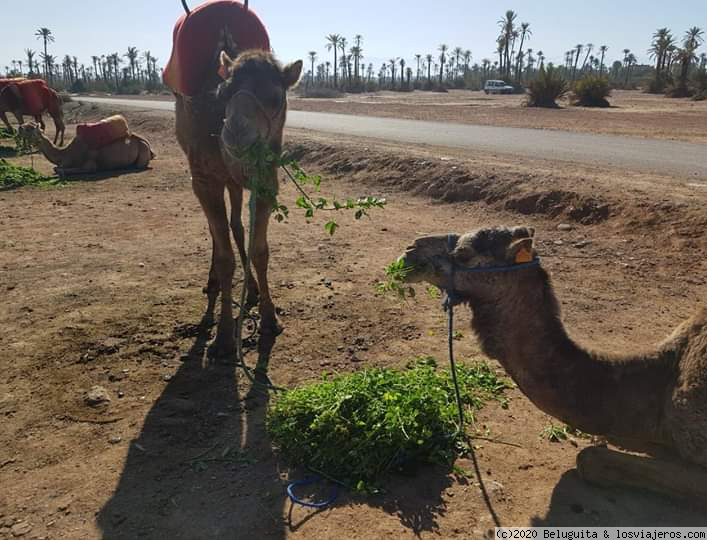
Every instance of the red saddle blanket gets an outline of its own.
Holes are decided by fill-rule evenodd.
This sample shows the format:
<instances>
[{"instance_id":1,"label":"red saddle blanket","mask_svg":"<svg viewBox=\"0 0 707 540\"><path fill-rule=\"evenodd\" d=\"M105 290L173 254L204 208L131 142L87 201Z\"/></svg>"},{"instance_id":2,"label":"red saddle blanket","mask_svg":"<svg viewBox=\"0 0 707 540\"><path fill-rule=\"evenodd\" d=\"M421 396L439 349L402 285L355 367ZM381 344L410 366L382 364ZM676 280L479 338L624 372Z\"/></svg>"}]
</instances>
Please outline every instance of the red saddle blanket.
<instances>
[{"instance_id":1,"label":"red saddle blanket","mask_svg":"<svg viewBox=\"0 0 707 540\"><path fill-rule=\"evenodd\" d=\"M244 7L242 3L234 0L213 0L199 6L178 20L174 29L172 54L164 72L163 78L166 85L176 92L186 96L193 96L198 94L209 74L209 69L216 69L213 63L219 51L216 50L222 29L227 28L240 50L255 49L270 50L269 36L263 24L254 12Z\"/></svg>"},{"instance_id":2,"label":"red saddle blanket","mask_svg":"<svg viewBox=\"0 0 707 540\"><path fill-rule=\"evenodd\" d=\"M95 123L87 123L78 125L76 129L76 135L88 145L90 149L95 150L99 149L118 140L126 138L129 134L127 122L123 116L116 115Z\"/></svg>"},{"instance_id":3,"label":"red saddle blanket","mask_svg":"<svg viewBox=\"0 0 707 540\"><path fill-rule=\"evenodd\" d=\"M23 78L9 78L11 79L4 78L0 78L0 91L1 91L7 86L11 84L16 84L20 82L27 80Z\"/></svg>"},{"instance_id":4,"label":"red saddle blanket","mask_svg":"<svg viewBox=\"0 0 707 540\"><path fill-rule=\"evenodd\" d=\"M45 111L53 107L51 91L46 82L40 79L0 79L0 91L3 91L6 87L15 84L19 90L23 106L23 113L33 116L39 116Z\"/></svg>"}]
</instances>

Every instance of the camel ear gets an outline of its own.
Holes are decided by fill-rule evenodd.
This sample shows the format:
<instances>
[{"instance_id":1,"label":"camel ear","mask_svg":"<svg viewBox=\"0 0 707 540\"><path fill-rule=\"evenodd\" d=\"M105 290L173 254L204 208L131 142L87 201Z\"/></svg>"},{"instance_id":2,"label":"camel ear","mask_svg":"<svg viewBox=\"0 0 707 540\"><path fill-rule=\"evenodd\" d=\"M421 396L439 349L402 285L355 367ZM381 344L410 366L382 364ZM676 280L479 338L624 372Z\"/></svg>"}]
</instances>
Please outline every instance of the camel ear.
<instances>
[{"instance_id":1,"label":"camel ear","mask_svg":"<svg viewBox=\"0 0 707 540\"><path fill-rule=\"evenodd\" d=\"M231 70L234 64L234 60L225 52L227 51L222 51L219 58L219 64L220 64L218 72L222 79L227 80L230 76Z\"/></svg>"},{"instance_id":2,"label":"camel ear","mask_svg":"<svg viewBox=\"0 0 707 540\"><path fill-rule=\"evenodd\" d=\"M518 240L512 243L506 250L506 262L513 264L520 264L532 262L534 260L535 254L533 247L533 238L523 238L525 239Z\"/></svg>"},{"instance_id":3,"label":"camel ear","mask_svg":"<svg viewBox=\"0 0 707 540\"><path fill-rule=\"evenodd\" d=\"M298 83L300 79L303 67L303 63L301 59L297 61L287 65L283 70L283 81L285 88L290 89L294 87Z\"/></svg>"}]
</instances>

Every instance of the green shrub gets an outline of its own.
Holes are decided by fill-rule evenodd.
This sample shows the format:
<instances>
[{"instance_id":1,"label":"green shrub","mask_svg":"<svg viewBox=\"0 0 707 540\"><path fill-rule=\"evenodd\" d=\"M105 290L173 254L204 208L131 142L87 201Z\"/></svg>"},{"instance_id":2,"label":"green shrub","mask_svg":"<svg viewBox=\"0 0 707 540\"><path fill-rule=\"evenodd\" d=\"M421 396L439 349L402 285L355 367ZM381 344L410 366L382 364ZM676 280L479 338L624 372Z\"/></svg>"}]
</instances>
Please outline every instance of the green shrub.
<instances>
[{"instance_id":1,"label":"green shrub","mask_svg":"<svg viewBox=\"0 0 707 540\"><path fill-rule=\"evenodd\" d=\"M529 83L528 88L528 92L527 105L531 107L541 107L554 108L558 107L557 100L562 98L568 93L569 89L567 81L561 76L556 68L548 67L547 69L543 68L539 71L537 78Z\"/></svg>"},{"instance_id":2,"label":"green shrub","mask_svg":"<svg viewBox=\"0 0 707 540\"><path fill-rule=\"evenodd\" d=\"M589 107L609 107L610 103L607 99L611 94L611 90L608 79L599 76L589 75L575 83L573 94L573 103L578 106Z\"/></svg>"},{"instance_id":3,"label":"green shrub","mask_svg":"<svg viewBox=\"0 0 707 540\"><path fill-rule=\"evenodd\" d=\"M450 371L437 371L434 359L427 358L414 362L407 370L369 369L350 374L338 376L291 390L276 397L268 412L267 427L273 442L287 460L296 465L300 465L359 490L365 490L375 485L385 473L427 463L452 463L462 439L457 430L458 414ZM468 366L458 366L458 375L463 402L468 408L467 415L490 399L502 399L502 393L510 384L497 376L484 362Z\"/></svg>"},{"instance_id":4,"label":"green shrub","mask_svg":"<svg viewBox=\"0 0 707 540\"><path fill-rule=\"evenodd\" d=\"M31 185L48 185L53 179L45 176L31 168L23 167L14 165L4 159L0 159L0 189L9 189Z\"/></svg>"}]
</instances>

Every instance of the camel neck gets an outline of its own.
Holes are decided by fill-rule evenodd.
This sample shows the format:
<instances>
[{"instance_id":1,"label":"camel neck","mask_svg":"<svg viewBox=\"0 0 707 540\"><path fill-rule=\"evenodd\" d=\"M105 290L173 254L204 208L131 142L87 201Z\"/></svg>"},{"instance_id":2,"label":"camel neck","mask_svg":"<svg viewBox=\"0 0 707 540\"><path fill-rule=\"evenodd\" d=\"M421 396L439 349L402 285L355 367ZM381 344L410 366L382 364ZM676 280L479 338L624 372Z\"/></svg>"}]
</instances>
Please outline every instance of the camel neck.
<instances>
[{"instance_id":1,"label":"camel neck","mask_svg":"<svg viewBox=\"0 0 707 540\"><path fill-rule=\"evenodd\" d=\"M479 338L485 353L500 362L522 391L541 410L583 431L600 434L654 432L655 425L641 425L634 400L632 411L634 418L622 418L630 385L640 385L649 395L642 403L642 411L654 420L662 404L664 385L669 377L669 367L655 357L612 357L589 351L575 343L568 335L560 319L559 307L546 272L540 267L506 277L507 285L502 288L503 294L495 299L468 299L474 314L473 327Z\"/></svg>"},{"instance_id":2,"label":"camel neck","mask_svg":"<svg viewBox=\"0 0 707 540\"><path fill-rule=\"evenodd\" d=\"M38 136L38 146L43 155L51 162L56 165L61 165L61 150L52 143L44 134L40 132Z\"/></svg>"}]
</instances>

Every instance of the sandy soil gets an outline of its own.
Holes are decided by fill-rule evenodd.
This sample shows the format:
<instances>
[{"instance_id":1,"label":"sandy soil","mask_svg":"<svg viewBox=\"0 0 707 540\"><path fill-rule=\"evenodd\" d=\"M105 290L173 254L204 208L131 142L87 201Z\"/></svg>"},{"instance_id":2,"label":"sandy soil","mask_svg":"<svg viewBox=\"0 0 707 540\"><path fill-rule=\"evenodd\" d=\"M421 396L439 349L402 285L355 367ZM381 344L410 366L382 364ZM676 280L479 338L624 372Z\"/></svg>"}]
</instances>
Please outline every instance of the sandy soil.
<instances>
[{"instance_id":1,"label":"sandy soil","mask_svg":"<svg viewBox=\"0 0 707 540\"><path fill-rule=\"evenodd\" d=\"M414 92L410 93L384 92L373 94L355 94L333 99L310 99L292 98L291 103L292 109L350 114L512 127L552 129L707 143L707 102L695 102L688 99L674 99L646 94L636 91L614 91L611 101L612 107L607 109L592 109L569 106L567 102L561 102L562 108L555 110L524 107L525 96L488 96L481 92L453 90L448 93Z\"/></svg>"},{"instance_id":2,"label":"sandy soil","mask_svg":"<svg viewBox=\"0 0 707 540\"><path fill-rule=\"evenodd\" d=\"M484 536L497 518L505 525L707 525L705 514L642 492L597 490L580 482L573 467L576 454L589 441L547 442L539 434L551 421L514 389L508 410L489 405L480 415L477 428L518 447L478 441L477 456L490 504L484 502L478 478L457 479L447 470L432 467L411 478L391 478L386 494L367 500L343 494L334 508L320 513L289 506L284 492L288 478L301 478L302 471L290 471L271 449L263 424L268 397L251 390L240 372L205 360L205 348L214 330L201 319L207 302L202 293L211 254L206 222L190 189L187 166L172 137L173 122L167 114L127 114L133 130L149 137L158 156L151 171L73 183L54 189L31 188L0 193L0 291L1 362L0 389L0 539L29 528L26 538L464 538ZM372 288L389 262L417 235L501 224L527 224L536 227L543 263L552 273L571 335L593 347L627 351L655 341L697 310L696 299L707 298L707 192L699 186L615 171L557 168L542 162L510 162L484 155L458 156L442 149L404 148L364 141L336 141L294 131L288 137L307 169L325 174L327 193L340 196L368 194L388 197L389 208L360 223L342 217L340 231L330 239L319 222L308 224L294 212L289 223L271 226L271 282L286 330L273 349L270 375L278 384L289 386L318 378L323 371L349 371L372 365L401 366L411 357L429 353L445 360L444 318L437 301L422 295L410 306L376 296ZM460 314L460 358L480 356L465 314ZM83 396L96 384L109 390L111 403L100 411L87 406ZM73 118L97 118L109 111L82 106ZM283 183L282 201L295 200L293 187ZM558 231L560 222L572 223L572 231ZM35 165L48 172L48 165L35 156ZM473 463L464 459L459 465L471 472Z\"/></svg>"}]
</instances>

